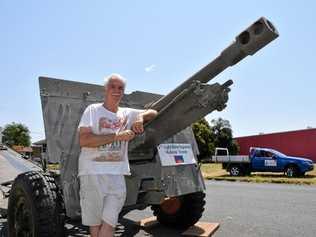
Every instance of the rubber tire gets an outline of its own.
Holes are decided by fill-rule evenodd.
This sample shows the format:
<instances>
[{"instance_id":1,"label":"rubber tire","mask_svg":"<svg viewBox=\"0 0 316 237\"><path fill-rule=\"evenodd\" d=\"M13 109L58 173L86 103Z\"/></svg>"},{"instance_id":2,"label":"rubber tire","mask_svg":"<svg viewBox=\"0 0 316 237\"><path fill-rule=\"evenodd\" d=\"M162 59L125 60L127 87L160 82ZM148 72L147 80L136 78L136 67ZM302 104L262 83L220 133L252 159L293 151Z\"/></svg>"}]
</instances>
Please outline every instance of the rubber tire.
<instances>
[{"instance_id":1,"label":"rubber tire","mask_svg":"<svg viewBox=\"0 0 316 237\"><path fill-rule=\"evenodd\" d=\"M65 214L62 197L54 178L49 175L39 172L31 171L18 175L15 179L10 192L8 207L8 232L10 237L30 236L35 237L50 237L65 236L64 227ZM26 227L26 233L18 234L16 228L19 224L18 218L25 217L22 222L22 223L27 220L29 227ZM26 214L21 214L20 212L29 212ZM14 213L19 213L19 215Z\"/></svg>"},{"instance_id":2,"label":"rubber tire","mask_svg":"<svg viewBox=\"0 0 316 237\"><path fill-rule=\"evenodd\" d=\"M7 228L7 223L1 223L3 224L0 228L0 237L8 237Z\"/></svg>"},{"instance_id":3,"label":"rubber tire","mask_svg":"<svg viewBox=\"0 0 316 237\"><path fill-rule=\"evenodd\" d=\"M284 172L286 176L290 178L293 177L297 177L299 174L298 168L294 165L290 165L286 167Z\"/></svg>"},{"instance_id":4,"label":"rubber tire","mask_svg":"<svg viewBox=\"0 0 316 237\"><path fill-rule=\"evenodd\" d=\"M198 192L176 197L180 202L180 206L176 212L172 214L166 213L161 207L161 205L152 205L151 209L153 210L153 214L157 217L158 222L168 227L179 229L185 229L189 227L194 225L202 216L204 210L205 202L205 192Z\"/></svg>"},{"instance_id":5,"label":"rubber tire","mask_svg":"<svg viewBox=\"0 0 316 237\"><path fill-rule=\"evenodd\" d=\"M243 171L241 167L238 165L232 165L229 167L229 171L230 175L235 177L237 176L241 176L243 175Z\"/></svg>"},{"instance_id":6,"label":"rubber tire","mask_svg":"<svg viewBox=\"0 0 316 237\"><path fill-rule=\"evenodd\" d=\"M251 176L251 170L250 169L246 169L245 174L247 176Z\"/></svg>"},{"instance_id":7,"label":"rubber tire","mask_svg":"<svg viewBox=\"0 0 316 237\"><path fill-rule=\"evenodd\" d=\"M305 176L305 172L301 172L299 175L300 177L304 177Z\"/></svg>"}]
</instances>

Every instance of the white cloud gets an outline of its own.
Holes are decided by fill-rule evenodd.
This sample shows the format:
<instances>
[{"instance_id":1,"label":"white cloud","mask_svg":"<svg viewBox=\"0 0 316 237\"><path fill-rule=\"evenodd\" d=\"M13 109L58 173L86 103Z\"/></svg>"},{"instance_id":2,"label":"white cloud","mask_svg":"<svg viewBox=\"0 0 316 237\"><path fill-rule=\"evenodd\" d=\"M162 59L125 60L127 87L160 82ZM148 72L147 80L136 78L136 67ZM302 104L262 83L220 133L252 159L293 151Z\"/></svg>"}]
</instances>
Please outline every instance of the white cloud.
<instances>
[{"instance_id":1,"label":"white cloud","mask_svg":"<svg viewBox=\"0 0 316 237\"><path fill-rule=\"evenodd\" d=\"M150 72L154 70L156 67L156 65L154 64L151 65L144 68L146 69L143 69L147 72Z\"/></svg>"}]
</instances>

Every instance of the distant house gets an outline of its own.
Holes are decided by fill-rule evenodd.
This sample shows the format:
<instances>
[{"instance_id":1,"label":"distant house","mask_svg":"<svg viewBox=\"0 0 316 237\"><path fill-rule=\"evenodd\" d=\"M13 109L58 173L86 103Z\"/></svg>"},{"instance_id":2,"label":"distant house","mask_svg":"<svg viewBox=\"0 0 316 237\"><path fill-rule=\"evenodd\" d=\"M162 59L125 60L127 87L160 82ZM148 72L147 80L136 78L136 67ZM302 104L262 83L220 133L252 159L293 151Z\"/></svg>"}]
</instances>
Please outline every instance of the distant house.
<instances>
[{"instance_id":1,"label":"distant house","mask_svg":"<svg viewBox=\"0 0 316 237\"><path fill-rule=\"evenodd\" d=\"M38 157L42 158L44 152L45 154L46 152L47 146L46 139L41 139L43 140L40 140L32 144L33 154L34 157Z\"/></svg>"},{"instance_id":2,"label":"distant house","mask_svg":"<svg viewBox=\"0 0 316 237\"><path fill-rule=\"evenodd\" d=\"M29 158L32 156L33 149L30 147L26 147L18 145L13 145L12 148L14 150L20 154Z\"/></svg>"},{"instance_id":3,"label":"distant house","mask_svg":"<svg viewBox=\"0 0 316 237\"><path fill-rule=\"evenodd\" d=\"M290 156L294 156L305 157L311 159L316 162L316 128L308 128L300 130L279 132L275 133L254 135L250 136L238 137L234 138L240 146L240 154L244 155L248 154L250 147L261 147L272 148L277 150Z\"/></svg>"}]
</instances>

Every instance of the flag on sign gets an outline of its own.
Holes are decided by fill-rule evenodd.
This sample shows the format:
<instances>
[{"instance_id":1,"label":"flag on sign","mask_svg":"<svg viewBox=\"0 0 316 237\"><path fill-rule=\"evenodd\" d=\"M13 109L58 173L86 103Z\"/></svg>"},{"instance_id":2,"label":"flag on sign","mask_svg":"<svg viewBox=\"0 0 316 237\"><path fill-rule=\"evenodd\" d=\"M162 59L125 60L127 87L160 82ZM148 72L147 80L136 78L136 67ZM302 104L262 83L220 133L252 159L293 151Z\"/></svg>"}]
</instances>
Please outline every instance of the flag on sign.
<instances>
[{"instance_id":1,"label":"flag on sign","mask_svg":"<svg viewBox=\"0 0 316 237\"><path fill-rule=\"evenodd\" d=\"M174 158L176 163L184 163L184 159L182 155L175 155Z\"/></svg>"}]
</instances>

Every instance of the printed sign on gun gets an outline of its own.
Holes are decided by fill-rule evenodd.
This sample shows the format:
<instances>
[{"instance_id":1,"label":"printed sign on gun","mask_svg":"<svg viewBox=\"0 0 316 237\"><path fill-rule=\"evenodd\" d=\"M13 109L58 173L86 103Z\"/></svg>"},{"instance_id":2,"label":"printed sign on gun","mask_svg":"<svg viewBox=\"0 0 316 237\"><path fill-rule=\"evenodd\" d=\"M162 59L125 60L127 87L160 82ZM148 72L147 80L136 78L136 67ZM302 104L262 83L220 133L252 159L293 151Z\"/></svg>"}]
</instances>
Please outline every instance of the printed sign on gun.
<instances>
[{"instance_id":1,"label":"printed sign on gun","mask_svg":"<svg viewBox=\"0 0 316 237\"><path fill-rule=\"evenodd\" d=\"M194 157L191 144L160 144L158 147L158 151L160 158L160 159L162 166L171 166L189 164L195 164L196 162L195 158Z\"/></svg>"}]
</instances>

